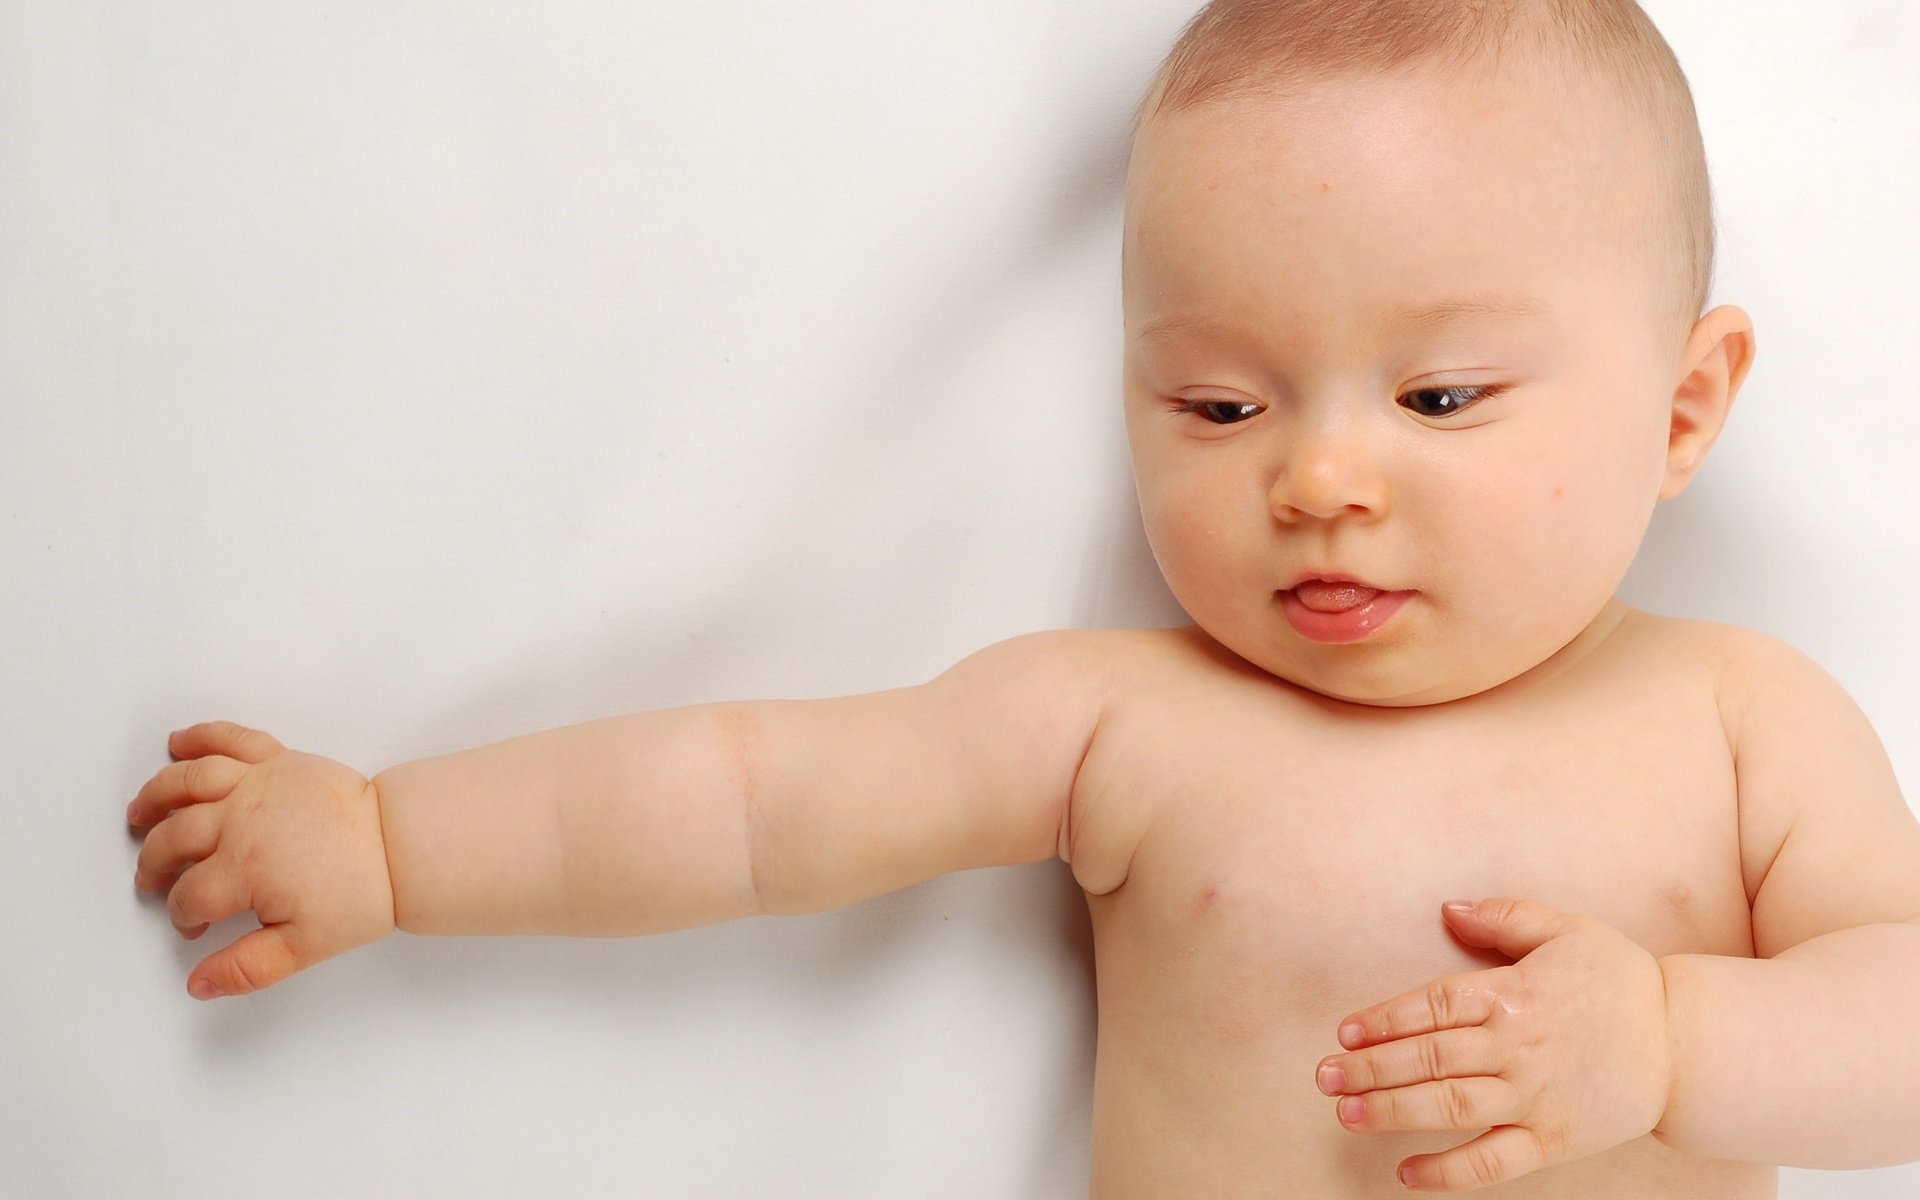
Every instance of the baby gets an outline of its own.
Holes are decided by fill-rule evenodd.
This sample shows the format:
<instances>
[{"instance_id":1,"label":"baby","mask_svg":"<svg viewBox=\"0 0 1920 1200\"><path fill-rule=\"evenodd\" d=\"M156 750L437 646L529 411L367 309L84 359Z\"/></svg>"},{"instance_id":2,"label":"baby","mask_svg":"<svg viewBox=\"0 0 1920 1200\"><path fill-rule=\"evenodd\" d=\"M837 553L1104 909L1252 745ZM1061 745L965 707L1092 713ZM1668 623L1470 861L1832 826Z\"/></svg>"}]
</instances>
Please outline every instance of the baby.
<instances>
[{"instance_id":1,"label":"baby","mask_svg":"<svg viewBox=\"0 0 1920 1200\"><path fill-rule=\"evenodd\" d=\"M1061 857L1089 898L1098 970L1091 1193L1099 1200L1366 1197L1480 1189L1495 1197L1748 1200L1776 1196L1776 1164L1853 1169L1920 1159L1920 832L1868 721L1829 676L1796 650L1754 631L1639 612L1614 597L1658 501L1678 495L1700 468L1754 359L1753 324L1738 307L1703 310L1714 253L1705 161L1688 87L1665 42L1632 0L1215 0L1184 31L1143 105L1128 169L1124 252L1126 421L1147 537L1188 627L1037 632L986 647L923 685L826 700L715 703L621 716L362 774L227 721L186 728L128 812L146 834L137 886L160 890L182 935L251 909L264 924L192 970L193 996L246 994L387 933L641 935L759 914L814 914L949 872Z\"/></svg>"}]
</instances>

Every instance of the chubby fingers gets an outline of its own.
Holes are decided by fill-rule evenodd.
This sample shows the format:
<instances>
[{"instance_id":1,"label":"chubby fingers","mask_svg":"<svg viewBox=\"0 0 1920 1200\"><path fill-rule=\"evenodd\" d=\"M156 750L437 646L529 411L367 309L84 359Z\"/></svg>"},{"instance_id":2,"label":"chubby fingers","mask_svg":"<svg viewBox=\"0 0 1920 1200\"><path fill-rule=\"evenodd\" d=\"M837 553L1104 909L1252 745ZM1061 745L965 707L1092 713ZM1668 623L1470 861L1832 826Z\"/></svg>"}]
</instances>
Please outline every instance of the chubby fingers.
<instances>
[{"instance_id":1,"label":"chubby fingers","mask_svg":"<svg viewBox=\"0 0 1920 1200\"><path fill-rule=\"evenodd\" d=\"M1495 968L1440 977L1419 988L1350 1015L1341 1022L1338 1032L1339 1043L1351 1050L1391 1040L1450 1029L1483 1024L1497 1011L1499 988L1512 968Z\"/></svg>"},{"instance_id":2,"label":"chubby fingers","mask_svg":"<svg viewBox=\"0 0 1920 1200\"><path fill-rule=\"evenodd\" d=\"M136 863L135 885L140 891L159 890L173 877L192 864L206 860L218 849L220 826L219 814L212 807L188 807L159 823L147 836Z\"/></svg>"},{"instance_id":3,"label":"chubby fingers","mask_svg":"<svg viewBox=\"0 0 1920 1200\"><path fill-rule=\"evenodd\" d=\"M252 908L247 881L218 858L188 866L171 888L167 902L170 919L178 932L190 940L198 938L211 924L240 914Z\"/></svg>"},{"instance_id":4,"label":"chubby fingers","mask_svg":"<svg viewBox=\"0 0 1920 1200\"><path fill-rule=\"evenodd\" d=\"M1500 1074L1508 1065L1498 1037L1483 1025L1442 1030L1426 1036L1400 1039L1361 1051L1329 1056L1318 1067L1315 1080L1321 1091L1329 1095L1354 1095L1382 1089L1400 1088L1433 1080Z\"/></svg>"},{"instance_id":5,"label":"chubby fingers","mask_svg":"<svg viewBox=\"0 0 1920 1200\"><path fill-rule=\"evenodd\" d=\"M192 725L171 734L168 741L169 748L176 758L196 758L214 754L223 755L247 763L257 763L282 752L287 748L269 733L228 721L211 721Z\"/></svg>"},{"instance_id":6,"label":"chubby fingers","mask_svg":"<svg viewBox=\"0 0 1920 1200\"><path fill-rule=\"evenodd\" d=\"M237 786L248 770L248 764L223 755L211 755L174 763L160 770L143 785L128 808L128 822L137 827L162 821L180 807L223 799Z\"/></svg>"},{"instance_id":7,"label":"chubby fingers","mask_svg":"<svg viewBox=\"0 0 1920 1200\"><path fill-rule=\"evenodd\" d=\"M1486 1127L1517 1119L1524 1113L1524 1099L1517 1088L1500 1074L1505 1064L1498 1037L1481 1025L1397 1040L1360 1052L1333 1056L1322 1063L1316 1079L1323 1093L1342 1096L1335 1113L1344 1127L1354 1131L1429 1130Z\"/></svg>"},{"instance_id":8,"label":"chubby fingers","mask_svg":"<svg viewBox=\"0 0 1920 1200\"><path fill-rule=\"evenodd\" d=\"M1335 1112L1343 1127L1355 1131L1422 1131L1487 1128L1521 1121L1529 1113L1526 1097L1508 1080L1492 1075L1433 1080L1410 1086L1341 1097Z\"/></svg>"}]
</instances>

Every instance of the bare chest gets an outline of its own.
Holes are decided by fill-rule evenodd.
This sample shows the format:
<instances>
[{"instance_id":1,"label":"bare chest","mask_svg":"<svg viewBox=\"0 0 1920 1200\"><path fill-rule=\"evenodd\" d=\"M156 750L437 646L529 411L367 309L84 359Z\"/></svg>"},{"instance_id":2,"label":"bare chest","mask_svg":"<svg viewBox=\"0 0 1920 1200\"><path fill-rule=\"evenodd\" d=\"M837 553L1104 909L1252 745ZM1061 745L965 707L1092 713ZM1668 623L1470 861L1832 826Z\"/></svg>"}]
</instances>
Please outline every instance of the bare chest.
<instances>
[{"instance_id":1,"label":"bare chest","mask_svg":"<svg viewBox=\"0 0 1920 1200\"><path fill-rule=\"evenodd\" d=\"M1521 897L1608 921L1657 955L1681 952L1751 955L1749 912L1740 868L1735 781L1710 682L1641 675L1622 692L1604 678L1519 702L1444 714L1389 713L1364 721L1283 695L1270 704L1225 687L1214 706L1205 687L1182 693L1115 715L1111 757L1083 768L1112 812L1132 811L1142 827L1123 886L1092 897L1100 1013L1096 1100L1096 1173L1173 1187L1231 1161L1240 1180L1317 1178L1321 1196L1370 1195L1400 1157L1456 1146L1472 1133L1349 1134L1312 1083L1315 1063L1340 1049L1333 1032L1342 1016L1450 973L1507 965L1507 957L1460 944L1444 928L1438 908L1448 898ZM1608 1186L1641 1187L1698 1169L1647 1137L1560 1173L1583 1196L1613 1195ZM1544 1176L1510 1196L1558 1196ZM1176 1142L1141 1140L1151 1128L1178 1132ZM1745 1187L1761 1188L1760 1175L1741 1167ZM1095 1194L1134 1195L1111 1184ZM1772 1195L1733 1187L1726 1195Z\"/></svg>"},{"instance_id":2,"label":"bare chest","mask_svg":"<svg viewBox=\"0 0 1920 1200\"><path fill-rule=\"evenodd\" d=\"M1685 950L1751 954L1746 897L1741 885L1733 772L1715 711L1676 699L1658 709L1560 722L1537 716L1524 728L1313 731L1312 736L1232 737L1221 722L1183 748L1162 744L1160 760L1128 774L1153 794L1154 815L1135 850L1127 883L1099 915L1136 938L1151 941L1221 981L1242 970L1337 1007L1358 987L1358 1004L1389 980L1425 981L1431 968L1467 968L1479 961L1446 934L1437 909L1447 898L1525 897L1606 919L1658 955Z\"/></svg>"}]
</instances>

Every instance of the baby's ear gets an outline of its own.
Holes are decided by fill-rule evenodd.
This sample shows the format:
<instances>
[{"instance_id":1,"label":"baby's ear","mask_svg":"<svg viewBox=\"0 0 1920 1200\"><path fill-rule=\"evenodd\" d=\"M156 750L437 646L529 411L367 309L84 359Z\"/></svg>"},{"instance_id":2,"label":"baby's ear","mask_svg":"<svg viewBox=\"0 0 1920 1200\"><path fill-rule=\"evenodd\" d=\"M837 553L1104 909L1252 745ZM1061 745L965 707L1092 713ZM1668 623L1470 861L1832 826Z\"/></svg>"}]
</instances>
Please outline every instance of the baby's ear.
<instances>
[{"instance_id":1,"label":"baby's ear","mask_svg":"<svg viewBox=\"0 0 1920 1200\"><path fill-rule=\"evenodd\" d=\"M1671 418L1666 475L1659 494L1661 501L1677 496L1691 480L1723 426L1738 391L1751 366L1755 351L1754 327L1750 316L1738 306L1722 305L1705 314L1694 326L1683 353L1684 373L1671 398Z\"/></svg>"}]
</instances>

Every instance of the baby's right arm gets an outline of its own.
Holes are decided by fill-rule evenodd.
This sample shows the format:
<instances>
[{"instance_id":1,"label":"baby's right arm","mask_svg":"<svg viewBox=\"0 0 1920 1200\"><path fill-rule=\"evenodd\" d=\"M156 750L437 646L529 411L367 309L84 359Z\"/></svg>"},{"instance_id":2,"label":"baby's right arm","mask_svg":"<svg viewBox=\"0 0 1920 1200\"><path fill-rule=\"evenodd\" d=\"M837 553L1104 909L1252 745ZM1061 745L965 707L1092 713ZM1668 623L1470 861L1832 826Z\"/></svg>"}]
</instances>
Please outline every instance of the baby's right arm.
<instances>
[{"instance_id":1,"label":"baby's right arm","mask_svg":"<svg viewBox=\"0 0 1920 1200\"><path fill-rule=\"evenodd\" d=\"M943 873L1068 856L1064 840L1075 779L1104 707L1116 632L1057 630L1019 636L978 651L922 685L837 698L710 703L607 718L388 768L363 790L377 811L395 926L413 933L620 936L666 932L750 915L813 913L885 893ZM313 861L367 859L364 815L317 824L321 813L353 814L353 774L335 763L340 795L320 805L312 795L276 794L267 780L327 778L313 770L272 772L270 759L232 770L237 781L225 795L155 800L151 807L221 806L222 833L204 862L167 865L232 875L217 888L203 881L195 894L233 898L224 910L176 914L176 923L219 920L254 906L243 899L312 872ZM281 966L221 963L220 951L195 968L227 991L253 991L370 939L366 921L355 921L353 938L290 937L303 950ZM323 903L347 907L372 888L358 865L354 883ZM357 858L317 844L336 832ZM325 880L303 884L321 905ZM223 862L218 846L250 846ZM313 926L333 925L332 913L313 912ZM301 921L297 901L281 920Z\"/></svg>"}]
</instances>

